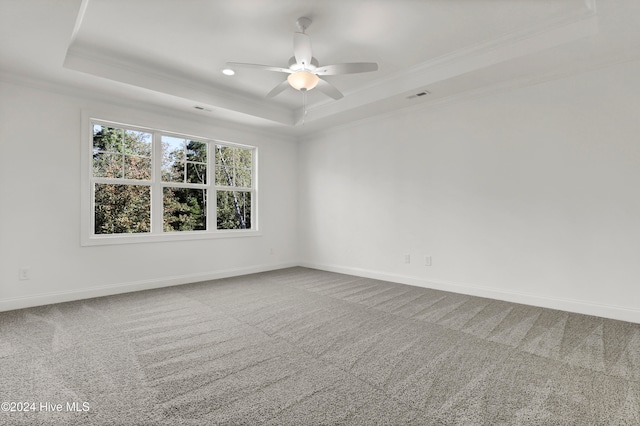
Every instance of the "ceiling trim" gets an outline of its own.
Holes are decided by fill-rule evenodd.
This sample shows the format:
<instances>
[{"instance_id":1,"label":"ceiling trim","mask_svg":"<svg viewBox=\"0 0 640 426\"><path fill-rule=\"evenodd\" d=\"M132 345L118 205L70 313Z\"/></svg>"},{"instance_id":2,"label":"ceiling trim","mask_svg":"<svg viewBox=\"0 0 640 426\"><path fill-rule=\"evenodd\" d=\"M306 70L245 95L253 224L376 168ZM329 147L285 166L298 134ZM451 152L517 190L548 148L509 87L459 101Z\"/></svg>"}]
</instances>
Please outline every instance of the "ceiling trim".
<instances>
[{"instance_id":1,"label":"ceiling trim","mask_svg":"<svg viewBox=\"0 0 640 426\"><path fill-rule=\"evenodd\" d=\"M587 0L570 12L535 25L477 45L466 47L387 76L360 89L345 92L345 97L339 101L328 100L310 106L304 110L302 106L291 109L274 103L268 100L236 94L208 82L167 70L161 64L141 63L135 58L127 58L120 53L96 46L84 46L78 36L90 0L82 0L63 66L70 69L180 98L208 108L232 112L247 119L254 118L275 125L295 129L302 122L311 123L349 112L357 119L368 113L364 107L384 102L395 97L400 93L424 89L433 84L494 65L587 37L599 32L595 0Z\"/></svg>"},{"instance_id":2,"label":"ceiling trim","mask_svg":"<svg viewBox=\"0 0 640 426\"><path fill-rule=\"evenodd\" d=\"M76 39L85 15L88 6L89 0L82 0L76 19L75 23L70 40L69 46L73 45Z\"/></svg>"},{"instance_id":3,"label":"ceiling trim","mask_svg":"<svg viewBox=\"0 0 640 426\"><path fill-rule=\"evenodd\" d=\"M137 64L118 57L117 53L105 52L98 49L80 47L72 44L67 52L63 65L67 69L78 71L135 86L179 97L212 108L228 110L290 126L293 126L293 114L291 110L263 101L258 101L224 91L218 88L190 79L164 73L155 67Z\"/></svg>"},{"instance_id":4,"label":"ceiling trim","mask_svg":"<svg viewBox=\"0 0 640 426\"><path fill-rule=\"evenodd\" d=\"M216 116L216 111L209 113L196 111L192 109L186 109L170 107L163 105L155 104L145 100L133 99L125 99L100 91L88 91L75 85L49 81L0 69L0 84L6 84L25 87L33 90L45 92L82 101L83 108L88 103L95 103L103 107L89 107L93 112L102 109L107 110L111 107L130 109L160 116L173 117L211 127L240 132L290 142L296 142L300 139L285 128L277 127L246 126L232 120ZM189 133L185 129L184 133Z\"/></svg>"},{"instance_id":5,"label":"ceiling trim","mask_svg":"<svg viewBox=\"0 0 640 426\"><path fill-rule=\"evenodd\" d=\"M458 103L528 87L573 77L620 65L640 61L640 48L630 52L626 51L624 55L606 58L595 62L590 62L588 66L584 66L568 71L552 71L542 74L517 78L507 81L496 83L471 90L417 104L413 103L401 108L390 110L374 115L351 120L326 128L313 127L305 134L303 139L312 138L320 135L324 135L363 125L383 119L404 115L408 112L441 108L447 107Z\"/></svg>"},{"instance_id":6,"label":"ceiling trim","mask_svg":"<svg viewBox=\"0 0 640 426\"><path fill-rule=\"evenodd\" d=\"M355 92L345 92L345 97L339 102L330 102L308 108L305 122L311 122L387 99L399 93L424 89L435 83L496 64L535 53L598 34L598 20L595 8L588 8L582 11L564 17L556 18L533 28L509 34L499 39L455 51L451 53L423 63L404 71L393 74ZM303 114L302 107L295 112L296 123L300 121Z\"/></svg>"}]
</instances>

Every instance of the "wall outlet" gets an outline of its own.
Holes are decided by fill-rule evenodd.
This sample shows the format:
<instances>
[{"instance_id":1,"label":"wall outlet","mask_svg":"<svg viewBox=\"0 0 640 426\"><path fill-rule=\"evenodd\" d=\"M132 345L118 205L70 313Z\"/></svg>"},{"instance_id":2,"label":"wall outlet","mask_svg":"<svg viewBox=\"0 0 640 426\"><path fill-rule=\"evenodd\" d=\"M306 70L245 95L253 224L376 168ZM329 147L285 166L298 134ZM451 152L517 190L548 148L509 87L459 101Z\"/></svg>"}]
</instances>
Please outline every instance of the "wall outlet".
<instances>
[{"instance_id":1,"label":"wall outlet","mask_svg":"<svg viewBox=\"0 0 640 426\"><path fill-rule=\"evenodd\" d=\"M20 268L19 271L19 280L29 280L31 276L30 271L28 268Z\"/></svg>"},{"instance_id":2,"label":"wall outlet","mask_svg":"<svg viewBox=\"0 0 640 426\"><path fill-rule=\"evenodd\" d=\"M406 264L410 264L411 262L411 258L410 254L405 254L404 257L404 263Z\"/></svg>"},{"instance_id":3,"label":"wall outlet","mask_svg":"<svg viewBox=\"0 0 640 426\"><path fill-rule=\"evenodd\" d=\"M429 255L428 255L424 257L424 265L427 266L432 266L432 257Z\"/></svg>"}]
</instances>

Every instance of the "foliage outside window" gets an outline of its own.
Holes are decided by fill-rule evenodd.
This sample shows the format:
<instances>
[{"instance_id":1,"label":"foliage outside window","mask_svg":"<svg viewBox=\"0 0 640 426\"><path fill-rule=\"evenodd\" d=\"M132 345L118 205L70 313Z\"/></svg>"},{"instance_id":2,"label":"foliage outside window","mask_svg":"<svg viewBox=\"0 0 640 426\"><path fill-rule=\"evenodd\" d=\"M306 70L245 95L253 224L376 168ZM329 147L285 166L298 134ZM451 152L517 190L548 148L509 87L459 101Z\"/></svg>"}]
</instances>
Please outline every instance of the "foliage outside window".
<instances>
[{"instance_id":1,"label":"foliage outside window","mask_svg":"<svg viewBox=\"0 0 640 426\"><path fill-rule=\"evenodd\" d=\"M162 175L161 179L163 183L163 232L207 230L207 210L206 206L208 189L207 185L207 143L183 138L161 135L162 149ZM173 186L179 184L183 186Z\"/></svg>"},{"instance_id":2,"label":"foliage outside window","mask_svg":"<svg viewBox=\"0 0 640 426\"><path fill-rule=\"evenodd\" d=\"M246 149L220 145L216 145L215 162L217 192L217 207L218 211L217 224L217 229L251 229L251 193L250 189L252 185L252 152Z\"/></svg>"},{"instance_id":3,"label":"foliage outside window","mask_svg":"<svg viewBox=\"0 0 640 426\"><path fill-rule=\"evenodd\" d=\"M213 233L224 230L254 230L255 176L255 148L235 145L204 139L195 139L187 136L96 121L92 121L92 165L91 169L92 231L93 236L108 236L132 234L171 235L187 232Z\"/></svg>"}]
</instances>

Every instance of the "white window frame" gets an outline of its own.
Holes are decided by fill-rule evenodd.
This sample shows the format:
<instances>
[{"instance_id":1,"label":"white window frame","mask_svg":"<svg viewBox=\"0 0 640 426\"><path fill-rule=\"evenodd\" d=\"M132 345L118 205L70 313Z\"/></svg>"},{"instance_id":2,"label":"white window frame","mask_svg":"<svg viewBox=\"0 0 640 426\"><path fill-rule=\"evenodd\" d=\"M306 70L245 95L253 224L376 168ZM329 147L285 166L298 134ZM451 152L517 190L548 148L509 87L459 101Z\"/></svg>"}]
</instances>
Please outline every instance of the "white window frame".
<instances>
[{"instance_id":1,"label":"white window frame","mask_svg":"<svg viewBox=\"0 0 640 426\"><path fill-rule=\"evenodd\" d=\"M81 183L82 187L81 204L81 245L86 246L171 241L177 241L222 238L261 236L258 225L258 147L226 141L208 137L197 136L176 132L163 130L95 117L83 112L82 116ZM148 133L152 134L152 177L149 181L128 179L102 178L93 176L93 124ZM147 233L95 234L95 224L94 185L97 183L145 185L151 187L151 231ZM207 143L207 173L206 184L198 184L171 182L162 182L161 174L162 145L161 140L162 136L178 137ZM206 230L163 232L163 187L207 189ZM239 188L215 185L215 145L234 147L252 150L252 188ZM237 190L251 193L251 229L217 230L217 194L218 190Z\"/></svg>"}]
</instances>

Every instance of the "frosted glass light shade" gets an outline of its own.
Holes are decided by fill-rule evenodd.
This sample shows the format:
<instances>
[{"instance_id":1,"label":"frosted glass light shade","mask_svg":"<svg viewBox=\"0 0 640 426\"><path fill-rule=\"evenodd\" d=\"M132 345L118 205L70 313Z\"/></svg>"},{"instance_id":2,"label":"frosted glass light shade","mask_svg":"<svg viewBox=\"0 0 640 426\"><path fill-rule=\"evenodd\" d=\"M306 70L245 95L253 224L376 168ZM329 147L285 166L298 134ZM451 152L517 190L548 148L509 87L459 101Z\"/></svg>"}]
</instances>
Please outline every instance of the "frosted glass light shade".
<instances>
[{"instance_id":1,"label":"frosted glass light shade","mask_svg":"<svg viewBox=\"0 0 640 426\"><path fill-rule=\"evenodd\" d=\"M318 76L310 72L306 71L299 71L290 74L287 79L290 85L294 88L298 90L311 90L318 84L319 78Z\"/></svg>"}]
</instances>

